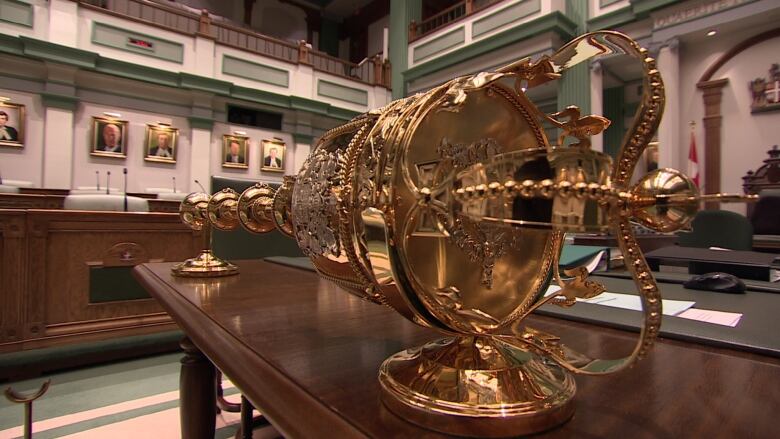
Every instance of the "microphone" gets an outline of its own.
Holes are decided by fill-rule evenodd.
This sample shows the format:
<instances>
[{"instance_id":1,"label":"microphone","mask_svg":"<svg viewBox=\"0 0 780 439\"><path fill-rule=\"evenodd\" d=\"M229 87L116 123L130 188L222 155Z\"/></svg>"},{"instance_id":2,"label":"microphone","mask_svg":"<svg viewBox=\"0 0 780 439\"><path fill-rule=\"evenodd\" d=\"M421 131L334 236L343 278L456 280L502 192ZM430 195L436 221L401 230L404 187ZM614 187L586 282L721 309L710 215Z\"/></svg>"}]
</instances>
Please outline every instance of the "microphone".
<instances>
[{"instance_id":1,"label":"microphone","mask_svg":"<svg viewBox=\"0 0 780 439\"><path fill-rule=\"evenodd\" d=\"M109 194L110 192L110 171L107 171L107 181L106 194Z\"/></svg>"},{"instance_id":2,"label":"microphone","mask_svg":"<svg viewBox=\"0 0 780 439\"><path fill-rule=\"evenodd\" d=\"M173 177L172 178L173 188L173 192L175 193L177 192L176 187L176 180L175 176Z\"/></svg>"},{"instance_id":3,"label":"microphone","mask_svg":"<svg viewBox=\"0 0 780 439\"><path fill-rule=\"evenodd\" d=\"M99 171L96 171L96 190L98 191L100 190L99 175Z\"/></svg>"},{"instance_id":4,"label":"microphone","mask_svg":"<svg viewBox=\"0 0 780 439\"><path fill-rule=\"evenodd\" d=\"M193 181L201 188L202 192L206 193L207 192L201 183L196 179Z\"/></svg>"},{"instance_id":5,"label":"microphone","mask_svg":"<svg viewBox=\"0 0 780 439\"><path fill-rule=\"evenodd\" d=\"M128 172L126 166L124 169L123 167L124 181L124 211L127 212L128 210L128 205L127 184L127 176Z\"/></svg>"}]
</instances>

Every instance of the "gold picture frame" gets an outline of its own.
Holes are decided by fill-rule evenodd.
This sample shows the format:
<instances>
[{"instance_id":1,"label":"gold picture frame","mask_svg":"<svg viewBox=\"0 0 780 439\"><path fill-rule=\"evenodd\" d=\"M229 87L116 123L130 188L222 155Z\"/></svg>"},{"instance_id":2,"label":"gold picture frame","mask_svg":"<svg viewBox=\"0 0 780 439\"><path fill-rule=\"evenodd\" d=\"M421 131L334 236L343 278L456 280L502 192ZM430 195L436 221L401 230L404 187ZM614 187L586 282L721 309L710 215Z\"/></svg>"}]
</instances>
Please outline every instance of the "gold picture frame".
<instances>
[{"instance_id":1,"label":"gold picture frame","mask_svg":"<svg viewBox=\"0 0 780 439\"><path fill-rule=\"evenodd\" d=\"M146 131L145 154L144 161L175 164L178 147L178 141L179 129L168 125L152 124L147 124Z\"/></svg>"},{"instance_id":2,"label":"gold picture frame","mask_svg":"<svg viewBox=\"0 0 780 439\"><path fill-rule=\"evenodd\" d=\"M262 140L262 150L261 171L285 173L286 147L284 141L278 138L274 138L272 139L266 139Z\"/></svg>"},{"instance_id":3,"label":"gold picture frame","mask_svg":"<svg viewBox=\"0 0 780 439\"><path fill-rule=\"evenodd\" d=\"M92 116L92 138L90 155L97 156L126 159L127 155L127 141L128 121L106 117Z\"/></svg>"},{"instance_id":4,"label":"gold picture frame","mask_svg":"<svg viewBox=\"0 0 780 439\"><path fill-rule=\"evenodd\" d=\"M249 157L249 137L238 135L233 135L223 134L222 153L223 161L222 166L226 168L233 168L248 169ZM232 144L238 144L238 149L233 148Z\"/></svg>"},{"instance_id":5,"label":"gold picture frame","mask_svg":"<svg viewBox=\"0 0 780 439\"><path fill-rule=\"evenodd\" d=\"M7 102L0 102L0 146L5 146L23 149L24 147L25 121L25 106L21 104L17 104L5 101Z\"/></svg>"}]
</instances>

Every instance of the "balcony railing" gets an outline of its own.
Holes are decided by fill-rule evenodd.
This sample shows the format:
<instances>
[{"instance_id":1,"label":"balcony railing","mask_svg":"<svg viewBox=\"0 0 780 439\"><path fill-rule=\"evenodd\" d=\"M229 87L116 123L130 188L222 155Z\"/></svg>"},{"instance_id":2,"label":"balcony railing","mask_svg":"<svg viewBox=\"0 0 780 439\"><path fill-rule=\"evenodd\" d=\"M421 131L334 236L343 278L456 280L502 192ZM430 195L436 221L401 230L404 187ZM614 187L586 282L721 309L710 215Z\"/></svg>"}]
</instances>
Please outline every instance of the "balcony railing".
<instances>
[{"instance_id":1,"label":"balcony railing","mask_svg":"<svg viewBox=\"0 0 780 439\"><path fill-rule=\"evenodd\" d=\"M216 43L291 63L311 65L313 69L372 85L380 85L390 89L390 63L379 56L368 58L357 64L331 56L325 53L313 50L304 40L297 43L285 41L261 34L253 30L235 25L220 17L210 15L204 9L200 14L145 0L74 0L82 7L192 36L196 35L214 39Z\"/></svg>"},{"instance_id":2,"label":"balcony railing","mask_svg":"<svg viewBox=\"0 0 780 439\"><path fill-rule=\"evenodd\" d=\"M455 4L444 10L418 23L413 20L410 24L408 41L411 42L437 30L447 26L494 4L501 2L503 0L466 0Z\"/></svg>"}]
</instances>

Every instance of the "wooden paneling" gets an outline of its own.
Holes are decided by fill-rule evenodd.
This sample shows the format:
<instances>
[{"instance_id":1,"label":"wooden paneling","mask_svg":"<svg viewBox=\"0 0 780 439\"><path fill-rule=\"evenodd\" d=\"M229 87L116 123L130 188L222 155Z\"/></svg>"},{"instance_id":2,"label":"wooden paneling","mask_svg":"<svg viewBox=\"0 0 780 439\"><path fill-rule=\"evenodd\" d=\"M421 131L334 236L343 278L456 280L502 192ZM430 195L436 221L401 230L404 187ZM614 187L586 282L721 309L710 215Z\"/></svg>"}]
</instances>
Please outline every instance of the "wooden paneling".
<instances>
[{"instance_id":1,"label":"wooden paneling","mask_svg":"<svg viewBox=\"0 0 780 439\"><path fill-rule=\"evenodd\" d=\"M0 209L62 209L65 196L59 195L29 194L11 194L5 193L0 195Z\"/></svg>"},{"instance_id":2,"label":"wooden paneling","mask_svg":"<svg viewBox=\"0 0 780 439\"><path fill-rule=\"evenodd\" d=\"M26 239L25 212L21 210L5 210L0 212L0 343L16 342L20 340L23 332L24 310L23 294L26 287L26 250L25 245Z\"/></svg>"},{"instance_id":3,"label":"wooden paneling","mask_svg":"<svg viewBox=\"0 0 780 439\"><path fill-rule=\"evenodd\" d=\"M182 225L177 214L163 213L92 212L57 210L0 210L0 229L2 236L0 251L0 284L3 292L0 296L0 315L2 319L2 335L0 339L0 353L70 343L77 341L102 339L171 329L175 326L153 298L90 303L90 270L99 267L130 267L147 262L179 261L195 255L201 235ZM118 297L127 296L118 290Z\"/></svg>"}]
</instances>

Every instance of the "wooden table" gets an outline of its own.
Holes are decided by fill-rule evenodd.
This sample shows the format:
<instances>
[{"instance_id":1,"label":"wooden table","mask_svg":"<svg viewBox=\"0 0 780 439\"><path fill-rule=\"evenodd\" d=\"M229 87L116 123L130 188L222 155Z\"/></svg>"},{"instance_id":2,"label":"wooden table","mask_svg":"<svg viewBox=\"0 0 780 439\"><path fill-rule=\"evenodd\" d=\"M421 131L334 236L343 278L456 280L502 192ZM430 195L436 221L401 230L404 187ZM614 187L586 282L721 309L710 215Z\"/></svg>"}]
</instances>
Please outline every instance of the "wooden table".
<instances>
[{"instance_id":1,"label":"wooden table","mask_svg":"<svg viewBox=\"0 0 780 439\"><path fill-rule=\"evenodd\" d=\"M169 263L144 264L135 268L135 275L181 326L201 351L218 366L285 437L441 437L395 416L380 403L377 371L382 361L391 354L438 337L438 333L413 325L391 310L353 297L311 272L260 261L238 261L242 273L235 277L207 280L172 278ZM777 415L780 411L780 359L661 339L648 357L630 370L608 377L577 377L576 413L570 422L543 435L549 437L771 437L777 434ZM213 366L192 347L185 343L188 352L183 361L181 383L182 436L189 438L213 438L214 413ZM559 334L567 344L595 355L622 356L632 347L637 334L533 315L527 322L539 329Z\"/></svg>"}]
</instances>

